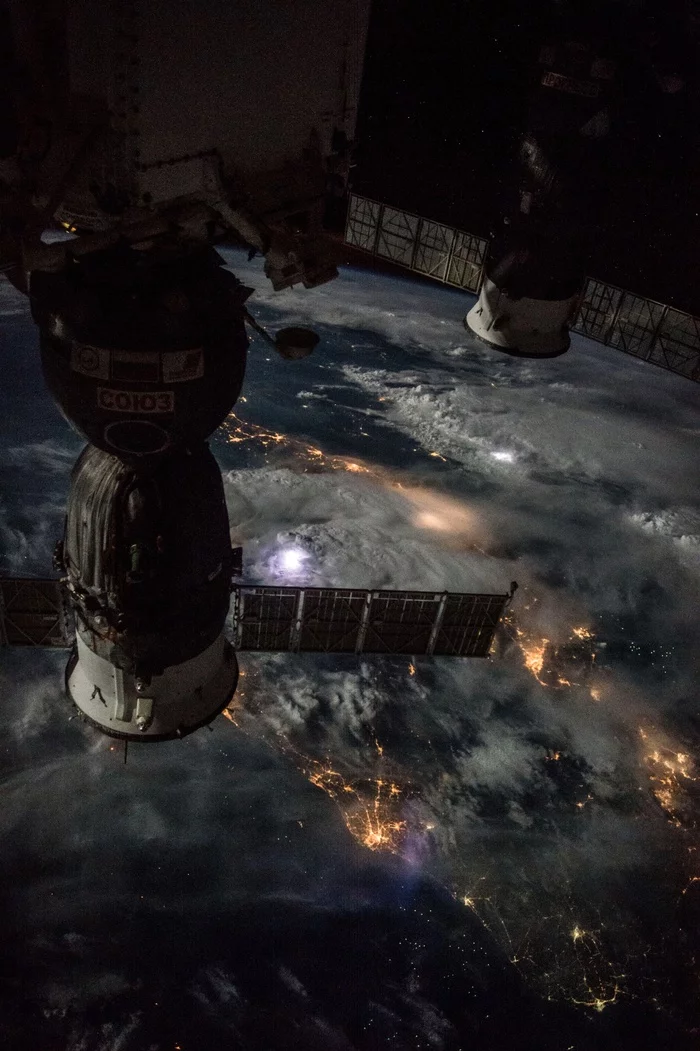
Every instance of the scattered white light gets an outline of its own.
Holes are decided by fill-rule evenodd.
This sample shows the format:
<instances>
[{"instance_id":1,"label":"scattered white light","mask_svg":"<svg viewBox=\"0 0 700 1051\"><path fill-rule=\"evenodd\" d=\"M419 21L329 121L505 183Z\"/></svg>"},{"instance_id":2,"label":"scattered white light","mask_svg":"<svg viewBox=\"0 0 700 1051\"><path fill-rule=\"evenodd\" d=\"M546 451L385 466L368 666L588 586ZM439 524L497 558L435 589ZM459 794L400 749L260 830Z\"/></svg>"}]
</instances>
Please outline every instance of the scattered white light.
<instances>
[{"instance_id":1,"label":"scattered white light","mask_svg":"<svg viewBox=\"0 0 700 1051\"><path fill-rule=\"evenodd\" d=\"M423 511L418 514L416 518L416 524L424 528L440 531L452 531L452 525L447 517L427 511Z\"/></svg>"},{"instance_id":2,"label":"scattered white light","mask_svg":"<svg viewBox=\"0 0 700 1051\"><path fill-rule=\"evenodd\" d=\"M453 497L427 489L400 486L401 496L414 508L413 523L420 528L443 534L443 540L450 540L456 543L462 543L468 539L473 541L477 518L470 508L461 501Z\"/></svg>"},{"instance_id":3,"label":"scattered white light","mask_svg":"<svg viewBox=\"0 0 700 1051\"><path fill-rule=\"evenodd\" d=\"M513 452L505 450L497 450L491 452L491 456L495 459L499 461L511 463L515 461L515 455Z\"/></svg>"},{"instance_id":4,"label":"scattered white light","mask_svg":"<svg viewBox=\"0 0 700 1051\"><path fill-rule=\"evenodd\" d=\"M304 562L308 556L306 552L298 548L287 548L280 553L280 566L285 572L294 573L298 572L302 567Z\"/></svg>"}]
</instances>

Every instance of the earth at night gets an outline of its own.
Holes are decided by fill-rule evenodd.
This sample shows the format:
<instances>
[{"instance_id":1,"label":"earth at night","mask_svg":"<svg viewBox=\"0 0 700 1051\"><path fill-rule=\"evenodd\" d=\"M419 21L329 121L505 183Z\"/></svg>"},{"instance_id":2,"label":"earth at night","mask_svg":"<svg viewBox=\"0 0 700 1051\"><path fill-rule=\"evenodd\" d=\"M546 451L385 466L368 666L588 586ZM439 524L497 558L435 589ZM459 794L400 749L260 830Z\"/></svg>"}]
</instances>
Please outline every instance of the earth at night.
<instances>
[{"instance_id":1,"label":"earth at night","mask_svg":"<svg viewBox=\"0 0 700 1051\"><path fill-rule=\"evenodd\" d=\"M514 579L520 586L491 659L478 661L242 654L242 684L226 717L184 741L132 748L125 767L122 748L76 719L62 693L63 652L0 651L0 854L2 902L0 1033L4 1047L65 1051L487 1049L691 1048L697 1042L700 885L697 596L700 573L700 497L697 473L700 408L696 385L575 336L569 354L546 363L511 359L472 341L461 322L473 298L447 288L345 269L338 281L312 291L271 292L259 263L231 250L226 258L240 278L257 289L249 307L273 331L285 325L312 325L323 341L304 362L283 362L259 338L251 345L245 396L210 444L223 470L234 542L243 543L245 582L504 592ZM0 288L2 323L0 567L5 574L47 576L62 523L70 469L82 445L43 389L35 334L25 300L5 283Z\"/></svg>"}]
</instances>

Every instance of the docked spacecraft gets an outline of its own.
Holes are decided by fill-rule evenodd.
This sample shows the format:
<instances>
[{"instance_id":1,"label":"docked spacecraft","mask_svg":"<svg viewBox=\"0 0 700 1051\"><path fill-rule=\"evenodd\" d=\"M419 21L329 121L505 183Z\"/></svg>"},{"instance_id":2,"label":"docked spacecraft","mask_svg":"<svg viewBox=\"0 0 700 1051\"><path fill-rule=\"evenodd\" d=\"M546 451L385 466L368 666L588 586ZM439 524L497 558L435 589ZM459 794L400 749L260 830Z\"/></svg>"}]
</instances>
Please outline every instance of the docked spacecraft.
<instances>
[{"instance_id":1,"label":"docked spacecraft","mask_svg":"<svg viewBox=\"0 0 700 1051\"><path fill-rule=\"evenodd\" d=\"M479 300L465 317L465 325L481 340L510 355L547 358L564 353L569 347L569 328L584 298L584 279L594 237L601 236L612 149L623 104L647 79L654 92L670 96L684 90L683 70L689 63L679 40L682 22L673 4L667 12L650 3L623 4L558 0L551 5L547 30L542 33L537 59L533 66L527 113L502 210L502 221L494 233L485 262Z\"/></svg>"},{"instance_id":2,"label":"docked spacecraft","mask_svg":"<svg viewBox=\"0 0 700 1051\"><path fill-rule=\"evenodd\" d=\"M519 143L516 175L504 204L503 224L490 243L479 300L466 316L465 324L479 339L514 356L554 357L569 349L569 323L577 311L591 238L595 230L605 155L616 102L618 71L610 38L606 36L600 18L589 20L578 12L575 19L563 15L555 21L540 47L525 129Z\"/></svg>"},{"instance_id":3,"label":"docked spacecraft","mask_svg":"<svg viewBox=\"0 0 700 1051\"><path fill-rule=\"evenodd\" d=\"M29 295L41 335L42 368L48 387L66 417L89 442L72 473L64 541L56 562L63 573L75 620L75 646L66 674L67 691L80 710L94 722L124 735L132 731L160 738L187 732L220 712L235 690L238 663L223 635L231 588L231 545L221 475L205 441L235 405L243 382L247 344L243 310L250 291L225 269L213 248L164 242L144 252L125 244L68 261L57 273L33 272Z\"/></svg>"}]
</instances>

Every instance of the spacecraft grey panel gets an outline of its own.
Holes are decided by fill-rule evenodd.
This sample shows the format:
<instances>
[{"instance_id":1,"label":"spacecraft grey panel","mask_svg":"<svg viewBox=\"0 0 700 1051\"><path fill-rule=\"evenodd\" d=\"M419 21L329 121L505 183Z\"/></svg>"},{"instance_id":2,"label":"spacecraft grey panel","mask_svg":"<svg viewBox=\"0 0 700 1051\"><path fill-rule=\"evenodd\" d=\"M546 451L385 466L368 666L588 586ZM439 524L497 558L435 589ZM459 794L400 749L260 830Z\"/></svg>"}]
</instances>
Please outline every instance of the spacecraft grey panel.
<instances>
[{"instance_id":1,"label":"spacecraft grey panel","mask_svg":"<svg viewBox=\"0 0 700 1051\"><path fill-rule=\"evenodd\" d=\"M572 327L577 331L589 337L696 381L700 381L700 319L653 300L642 297L592 278L588 278L577 318Z\"/></svg>"},{"instance_id":2,"label":"spacecraft grey panel","mask_svg":"<svg viewBox=\"0 0 700 1051\"><path fill-rule=\"evenodd\" d=\"M237 648L245 650L341 653L374 653L415 655L486 656L508 597L504 595L482 595L405 591L368 591L348 589L243 588L234 588L234 641Z\"/></svg>"},{"instance_id":3,"label":"spacecraft grey panel","mask_svg":"<svg viewBox=\"0 0 700 1051\"><path fill-rule=\"evenodd\" d=\"M27 578L0 578L0 644L28 646L63 647L70 645L72 633L70 623L65 614L61 586L59 580Z\"/></svg>"},{"instance_id":4,"label":"spacecraft grey panel","mask_svg":"<svg viewBox=\"0 0 700 1051\"><path fill-rule=\"evenodd\" d=\"M265 253L274 288L303 282L308 288L336 276L321 230L326 193L342 194L348 180L371 0L307 0L302 4L269 0L179 0L151 0L146 5L127 0L68 0L60 5L60 32L50 53L42 32L38 49L31 33L18 34L20 65L45 87L46 56L56 83L57 107L47 106L47 147L27 185L39 185L37 200L53 202L50 211L71 230L104 232L119 228L125 239L137 244L162 235L174 221L185 240L209 239L215 222ZM32 269L53 268L66 249L32 247ZM41 26L46 16L40 0L28 0L28 22Z\"/></svg>"},{"instance_id":5,"label":"spacecraft grey panel","mask_svg":"<svg viewBox=\"0 0 700 1051\"><path fill-rule=\"evenodd\" d=\"M438 630L433 653L437 655L484 657L488 654L492 640L507 601L507 596L489 595L447 594L443 616Z\"/></svg>"},{"instance_id":6,"label":"spacecraft grey panel","mask_svg":"<svg viewBox=\"0 0 700 1051\"><path fill-rule=\"evenodd\" d=\"M364 591L333 589L304 589L298 631L298 650L306 652L357 652L367 611L368 593Z\"/></svg>"},{"instance_id":7,"label":"spacecraft grey panel","mask_svg":"<svg viewBox=\"0 0 700 1051\"><path fill-rule=\"evenodd\" d=\"M236 588L234 594L234 644L237 649L271 651L289 651L292 647L292 634L295 627L300 594L299 588L275 588L257 587L255 588Z\"/></svg>"},{"instance_id":8,"label":"spacecraft grey panel","mask_svg":"<svg viewBox=\"0 0 700 1051\"><path fill-rule=\"evenodd\" d=\"M68 66L72 88L97 98L105 96L124 144L120 185L132 180L156 202L194 192L199 197L209 178L201 160L211 158L222 164L225 177L280 171L291 162L299 164L304 150L314 143L324 157L332 153L335 130L353 139L369 13L369 0L308 0L303 4L280 3L275 0L201 0L197 5L159 0L137 6L129 0L106 0L97 8L87 0L71 0Z\"/></svg>"}]
</instances>

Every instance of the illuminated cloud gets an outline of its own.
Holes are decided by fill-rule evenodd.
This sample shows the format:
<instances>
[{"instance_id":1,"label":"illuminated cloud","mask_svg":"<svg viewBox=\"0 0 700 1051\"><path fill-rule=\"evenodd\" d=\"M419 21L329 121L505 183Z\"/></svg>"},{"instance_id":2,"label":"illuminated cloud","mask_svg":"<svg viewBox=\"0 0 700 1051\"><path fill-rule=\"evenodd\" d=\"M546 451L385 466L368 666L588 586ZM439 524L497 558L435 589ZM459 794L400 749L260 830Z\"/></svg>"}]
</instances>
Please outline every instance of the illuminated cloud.
<instances>
[{"instance_id":1,"label":"illuminated cloud","mask_svg":"<svg viewBox=\"0 0 700 1051\"><path fill-rule=\"evenodd\" d=\"M302 567L309 555L298 548L285 548L279 555L279 562L282 570L291 574L297 573Z\"/></svg>"},{"instance_id":2,"label":"illuminated cloud","mask_svg":"<svg viewBox=\"0 0 700 1051\"><path fill-rule=\"evenodd\" d=\"M454 973L487 975L511 959L529 987L604 1021L622 1005L644 1015L644 1030L674 1042L673 1014L658 1009L685 964L681 937L665 949L664 917L692 904L700 871L693 829L698 775L691 721L696 697L688 654L696 636L698 485L691 471L699 427L697 408L682 381L615 352L578 341L564 358L534 364L501 357L464 337L465 296L457 291L349 272L337 284L273 294L243 253L230 253L241 279L259 288L252 306L271 327L313 322L325 336L315 357L285 369L251 347L246 400L211 444L222 465L232 527L244 545L246 578L252 582L493 591L519 580L511 631L492 660L471 663L398 659L243 655L241 687L227 719L185 741L134 751L124 768L121 749L70 718L61 695L62 655L3 654L1 743L6 757L0 832L12 916L22 919L0 962L62 963L61 994L52 975L30 987L40 1011L65 1011L75 1048L139 1042L125 1008L120 1026L112 1020L138 971L137 1012L162 978L133 961L159 959L163 983L173 980L187 1009L235 1034L245 1011L250 947L294 929L277 967L256 958L271 1000L323 1016L323 1046L349 1046L333 1027L318 973L315 932L347 924L378 1011L406 1015L414 1044L472 1047L475 1034L451 1033L434 1003L424 1006L407 976L419 973L426 940L415 900L447 887L461 919L444 919L447 942L466 923ZM0 507L0 544L8 566L40 573L49 563L76 439L66 430L31 438L53 411L47 397L22 438L7 396L0 419L8 474ZM416 925L401 932L401 970L372 971L379 917L392 910ZM555 663L562 646L607 642L590 669ZM72 1014L87 1004L113 1028L83 1033ZM41 386L27 322L21 367ZM363 908L373 917L366 953L357 927ZM299 413L297 394L318 393L311 412ZM472 999L477 1011L489 1000L483 990ZM340 949L322 967L340 966ZM115 908L130 920L114 926Z\"/></svg>"}]
</instances>

